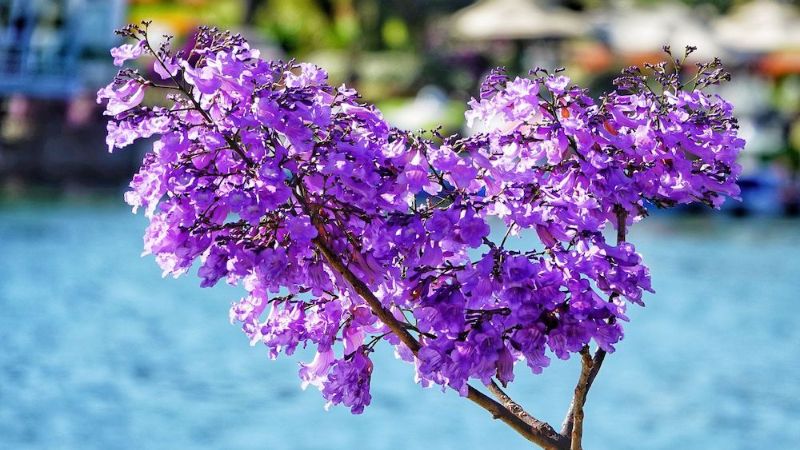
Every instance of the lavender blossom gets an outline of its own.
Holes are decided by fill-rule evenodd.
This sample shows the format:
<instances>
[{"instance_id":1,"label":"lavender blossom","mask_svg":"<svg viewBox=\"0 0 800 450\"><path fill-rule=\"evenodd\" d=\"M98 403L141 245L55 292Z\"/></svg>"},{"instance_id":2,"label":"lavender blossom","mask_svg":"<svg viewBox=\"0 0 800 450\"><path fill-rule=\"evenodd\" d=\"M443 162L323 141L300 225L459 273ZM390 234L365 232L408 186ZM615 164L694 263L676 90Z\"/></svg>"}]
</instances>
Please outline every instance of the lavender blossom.
<instances>
[{"instance_id":1,"label":"lavender blossom","mask_svg":"<svg viewBox=\"0 0 800 450\"><path fill-rule=\"evenodd\" d=\"M648 269L632 244L625 241L626 229L646 217L649 209L698 202L718 208L726 197L738 196L736 158L743 146L729 102L699 89L726 78L713 64L705 65L690 89L662 65L651 68L662 89L653 91L640 73L629 69L617 81L617 89L596 100L561 75L509 79L501 70L492 72L466 114L467 124L481 127L481 133L435 142L390 126L376 108L360 103L355 90L328 85L326 72L314 65L264 60L238 35L202 27L195 47L187 53L172 53L168 44L152 48L145 24L126 27L121 33L133 41L112 51L118 63L149 53L158 80L148 80L127 68L97 94L109 117L109 148L115 150L143 137L157 138L124 199L135 209L142 207L151 223L145 234L145 253L153 254L165 273L179 277L198 259L202 287L224 280L242 286L248 295L231 307L231 321L240 323L251 344L263 343L272 359L312 343L318 350L313 362L300 366L301 384L317 386L330 404L342 404L358 415L370 403L371 351L382 342L415 366L415 377L422 386L438 385L474 398L471 380L493 388L495 378L504 386L515 379L515 369L541 373L553 356L564 360L595 345L610 353L622 338L627 304L643 305L643 292L652 291ZM503 241L491 240L489 223L504 223L510 236L528 232L542 244L527 251L508 250ZM145 91L165 89L167 107L141 106ZM607 241L607 229L617 230L618 242Z\"/></svg>"}]
</instances>

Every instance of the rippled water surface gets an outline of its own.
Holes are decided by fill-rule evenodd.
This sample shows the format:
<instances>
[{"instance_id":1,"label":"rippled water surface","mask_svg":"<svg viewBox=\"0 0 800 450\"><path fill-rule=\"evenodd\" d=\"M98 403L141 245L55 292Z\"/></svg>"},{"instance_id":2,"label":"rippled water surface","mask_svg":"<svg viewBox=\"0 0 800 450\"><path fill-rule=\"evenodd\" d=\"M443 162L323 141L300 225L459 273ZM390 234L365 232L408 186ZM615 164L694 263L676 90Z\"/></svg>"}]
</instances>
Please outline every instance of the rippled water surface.
<instances>
[{"instance_id":1,"label":"rippled water surface","mask_svg":"<svg viewBox=\"0 0 800 450\"><path fill-rule=\"evenodd\" d=\"M414 382L411 367L394 360L385 347L377 349L372 406L359 417L342 408L323 409L323 401L316 390L300 391L295 360L270 361L261 347L249 347L244 336L227 321L227 309L239 292L232 288L200 289L194 279L162 279L152 258L139 258L144 220L112 206L21 205L0 207L0 449L450 449L529 449L517 435L453 392L420 389ZM800 316L798 308L800 281L800 223L762 219L743 220L655 218L634 229L632 238L650 265L657 294L647 297L648 307L632 309L626 339L607 360L588 401L585 449L800 449ZM553 423L560 423L578 371L577 359L556 362L539 377L519 368L511 394L535 414Z\"/></svg>"}]
</instances>

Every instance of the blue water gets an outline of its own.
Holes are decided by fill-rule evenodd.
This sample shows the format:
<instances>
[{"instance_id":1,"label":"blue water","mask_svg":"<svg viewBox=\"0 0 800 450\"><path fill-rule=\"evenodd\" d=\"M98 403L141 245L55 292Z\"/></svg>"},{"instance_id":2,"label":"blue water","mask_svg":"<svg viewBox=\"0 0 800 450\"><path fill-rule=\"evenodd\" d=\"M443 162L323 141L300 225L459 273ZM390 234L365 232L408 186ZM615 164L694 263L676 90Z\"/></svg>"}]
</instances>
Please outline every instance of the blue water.
<instances>
[{"instance_id":1,"label":"blue water","mask_svg":"<svg viewBox=\"0 0 800 450\"><path fill-rule=\"evenodd\" d=\"M317 390L300 391L295 360L269 361L261 347L249 347L244 336L227 321L228 305L239 294L234 288L199 289L194 279L162 279L152 258L139 258L144 220L117 206L11 205L0 208L0 449L17 449L521 449L530 447L509 429L452 392L420 389L413 381L412 370L379 346L373 383L373 405L360 417L338 407L326 412ZM651 266L657 295L648 297L648 307L631 311L626 339L608 359L590 395L587 410L585 449L800 449L800 310L800 223L773 219L655 218L633 229L632 238ZM578 361L556 362L539 377L519 368L511 393L534 414L560 424L578 371Z\"/></svg>"}]
</instances>

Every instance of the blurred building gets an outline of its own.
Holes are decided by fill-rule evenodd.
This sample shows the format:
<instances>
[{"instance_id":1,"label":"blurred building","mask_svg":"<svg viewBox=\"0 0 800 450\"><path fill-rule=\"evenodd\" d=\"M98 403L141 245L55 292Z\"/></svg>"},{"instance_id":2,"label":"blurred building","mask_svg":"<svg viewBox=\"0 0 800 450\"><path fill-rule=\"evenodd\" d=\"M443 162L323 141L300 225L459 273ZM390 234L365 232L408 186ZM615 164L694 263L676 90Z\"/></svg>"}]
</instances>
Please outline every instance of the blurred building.
<instances>
[{"instance_id":1,"label":"blurred building","mask_svg":"<svg viewBox=\"0 0 800 450\"><path fill-rule=\"evenodd\" d=\"M125 19L125 0L0 0L0 112L0 187L13 190L22 184L65 186L76 184L117 183L120 177L129 174L132 163L124 158L114 161L102 152L105 128L94 100L94 92L117 72L111 63L107 50L118 42L114 32Z\"/></svg>"},{"instance_id":2,"label":"blurred building","mask_svg":"<svg viewBox=\"0 0 800 450\"><path fill-rule=\"evenodd\" d=\"M530 67L566 67L568 75L597 94L609 90L611 80L624 66L664 60L662 45L669 44L679 53L685 44L700 47L694 58L709 59L719 55L734 77L720 92L734 103L748 145L743 156L745 204L761 210L776 210L778 201L797 204L800 198L800 10L796 2L776 0L607 0L40 0L0 0L0 187L21 182L29 185L74 183L120 185L135 168L140 157L136 149L110 158L104 151L104 122L93 93L116 73L107 50L119 42L112 30L127 22L152 19L152 35L175 34L180 46L198 25L207 24L240 31L268 57L288 56L320 64L329 71L333 84L345 82L359 89L366 100L377 104L396 125L414 129L443 126L446 133L461 129L466 101L475 94L480 79L492 66L503 65L523 76ZM692 60L685 75L691 76Z\"/></svg>"},{"instance_id":3,"label":"blurred building","mask_svg":"<svg viewBox=\"0 0 800 450\"><path fill-rule=\"evenodd\" d=\"M115 41L113 30L124 20L124 0L0 0L0 95L21 94L43 98L71 98L87 88L93 88L100 79L109 77L108 65L97 61Z\"/></svg>"}]
</instances>

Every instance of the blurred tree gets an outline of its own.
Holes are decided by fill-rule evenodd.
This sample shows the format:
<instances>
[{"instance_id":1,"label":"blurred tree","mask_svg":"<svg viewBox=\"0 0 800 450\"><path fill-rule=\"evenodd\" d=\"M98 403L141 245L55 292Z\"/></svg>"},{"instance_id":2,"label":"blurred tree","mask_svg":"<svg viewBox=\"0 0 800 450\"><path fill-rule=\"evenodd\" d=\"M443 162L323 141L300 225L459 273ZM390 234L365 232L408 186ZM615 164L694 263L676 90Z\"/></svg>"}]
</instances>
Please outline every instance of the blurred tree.
<instances>
[{"instance_id":1,"label":"blurred tree","mask_svg":"<svg viewBox=\"0 0 800 450\"><path fill-rule=\"evenodd\" d=\"M275 40L290 54L300 55L321 49L347 49L359 42L362 36L360 24L354 4L355 0L248 0L244 17L245 23L263 29L267 35Z\"/></svg>"},{"instance_id":2,"label":"blurred tree","mask_svg":"<svg viewBox=\"0 0 800 450\"><path fill-rule=\"evenodd\" d=\"M255 24L257 10L265 3L265 0L246 0L246 4L245 9L243 21L246 25L251 25L251 26Z\"/></svg>"},{"instance_id":3,"label":"blurred tree","mask_svg":"<svg viewBox=\"0 0 800 450\"><path fill-rule=\"evenodd\" d=\"M144 20L151 20L157 24L167 27L168 32L182 37L192 32L199 25L211 25L219 27L233 27L241 22L244 4L243 0L132 0L128 10L128 21L133 22Z\"/></svg>"}]
</instances>

